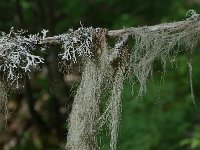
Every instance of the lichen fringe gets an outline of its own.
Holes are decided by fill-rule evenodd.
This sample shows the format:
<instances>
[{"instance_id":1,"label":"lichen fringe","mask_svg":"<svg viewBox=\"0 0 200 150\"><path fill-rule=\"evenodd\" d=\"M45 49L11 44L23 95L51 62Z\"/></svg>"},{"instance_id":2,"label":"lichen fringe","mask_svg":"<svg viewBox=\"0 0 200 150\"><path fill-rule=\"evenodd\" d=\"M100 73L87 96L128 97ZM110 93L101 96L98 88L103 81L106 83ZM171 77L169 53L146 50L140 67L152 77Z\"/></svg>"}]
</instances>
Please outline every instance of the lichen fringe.
<instances>
[{"instance_id":1,"label":"lichen fringe","mask_svg":"<svg viewBox=\"0 0 200 150\"><path fill-rule=\"evenodd\" d=\"M7 126L7 117L8 113L7 104L7 94L5 86L3 82L1 80L0 82L0 134L2 134L4 130Z\"/></svg>"},{"instance_id":2,"label":"lichen fringe","mask_svg":"<svg viewBox=\"0 0 200 150\"><path fill-rule=\"evenodd\" d=\"M108 99L108 101L105 109L99 119L99 129L102 130L103 125L108 124L110 135L110 149L112 150L116 150L118 135L118 131L120 123L121 111L122 111L121 108L122 103L121 102L121 96L123 87L124 75L124 68L119 67L115 74L115 75L111 90L111 95Z\"/></svg>"},{"instance_id":3,"label":"lichen fringe","mask_svg":"<svg viewBox=\"0 0 200 150\"><path fill-rule=\"evenodd\" d=\"M132 70L131 75L135 76L139 82L140 84L140 88L139 95L142 95L146 90L146 83L148 78L152 72L153 71L152 66L156 59L157 60L161 60L163 65L163 69L165 70L165 65L167 61L170 57L170 55L172 55L176 56L178 52L183 50L183 48L187 50L192 50L197 44L199 40L200 28L199 24L200 23L196 22L192 24L185 25L179 24L181 25L177 28L166 30L157 31L147 30L149 29L144 27L144 30L141 30L135 33L134 37L135 41L135 44L131 52L130 64L129 65L129 70Z\"/></svg>"},{"instance_id":4,"label":"lichen fringe","mask_svg":"<svg viewBox=\"0 0 200 150\"><path fill-rule=\"evenodd\" d=\"M110 134L110 149L112 150L116 150L118 134L119 124L120 124L121 108L121 95L123 86L124 74L124 70L122 70L122 66L119 65L118 68L115 68L110 64L114 57L110 53L111 50L109 48L106 41L104 41L103 43L102 41L103 47L102 54L100 60L100 79L103 81L101 82L103 85L103 89L101 89L101 93L103 96L104 92L106 92L110 91L112 95L108 98L107 103L98 121L99 123L99 129L101 132L103 125L108 125L109 130ZM118 51L121 51L124 45L122 45L121 49ZM119 43L115 44L119 46Z\"/></svg>"},{"instance_id":5,"label":"lichen fringe","mask_svg":"<svg viewBox=\"0 0 200 150\"><path fill-rule=\"evenodd\" d=\"M110 149L112 150L116 150L118 135L118 131L120 122L121 114L121 97L123 86L124 76L124 72L122 68L119 68L116 73L116 74L113 85L112 94L110 98L110 105L112 106L109 106L110 120L109 127L111 134L110 145Z\"/></svg>"}]
</instances>

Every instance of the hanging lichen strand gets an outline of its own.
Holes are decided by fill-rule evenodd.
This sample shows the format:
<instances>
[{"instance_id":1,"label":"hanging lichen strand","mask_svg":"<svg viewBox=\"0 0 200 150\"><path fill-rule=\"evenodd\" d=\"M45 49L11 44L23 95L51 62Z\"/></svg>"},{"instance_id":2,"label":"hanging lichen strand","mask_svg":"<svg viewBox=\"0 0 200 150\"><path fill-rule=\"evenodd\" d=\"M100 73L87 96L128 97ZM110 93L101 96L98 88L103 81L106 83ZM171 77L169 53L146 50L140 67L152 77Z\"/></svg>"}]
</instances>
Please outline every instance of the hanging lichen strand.
<instances>
[{"instance_id":1,"label":"hanging lichen strand","mask_svg":"<svg viewBox=\"0 0 200 150\"><path fill-rule=\"evenodd\" d=\"M117 71L114 79L113 88L111 93L109 108L109 127L111 137L110 142L110 148L111 150L115 150L117 149L116 145L117 147L118 132L120 123L121 113L121 107L122 103L121 101L121 97L123 86L124 76L124 72L123 68L119 67Z\"/></svg>"},{"instance_id":2,"label":"hanging lichen strand","mask_svg":"<svg viewBox=\"0 0 200 150\"><path fill-rule=\"evenodd\" d=\"M1 93L0 106L0 127L5 127L7 110L7 96L4 84L8 84L8 86L15 84L17 89L20 79L23 79L24 75L29 75L34 69L38 69L45 60L40 55L43 50L46 50L47 46L59 43L64 51L59 55L60 63L64 69L64 73L77 70L76 67L83 72L81 82L76 94L69 120L69 132L68 132L66 148L70 150L94 150L99 149L97 138L97 133L101 131L103 125L107 125L110 131L110 150L117 150L117 141L120 117L121 115L121 95L124 78L130 77L140 84L139 96L146 92L146 85L148 78L153 71L152 66L156 60L161 60L164 70L167 63L171 56L175 57L179 51L183 51L189 56L193 51L194 47L198 45L200 36L200 15L193 11L189 11L190 15L186 20L177 22L160 24L159 25L134 28L134 27L117 30L113 30L109 31L104 29L98 28L95 29L91 27L87 28L81 27L76 30L70 29L67 33L51 37L46 37L47 30L43 30L41 35L39 34L26 36L24 31L15 32L12 28L9 34L3 33L0 39L0 73L1 81L8 81L4 83L0 82ZM101 97L105 91L110 93L110 97L107 98L106 107L101 106ZM189 65L191 89L193 95L192 80L192 66L191 59L188 63ZM114 47L110 46L108 38L118 39ZM132 47L128 42L134 44ZM98 110L101 107L103 111Z\"/></svg>"},{"instance_id":3,"label":"hanging lichen strand","mask_svg":"<svg viewBox=\"0 0 200 150\"><path fill-rule=\"evenodd\" d=\"M70 113L69 124L69 129L66 148L70 150L93 150L97 149L97 142L96 138L97 130L97 122L99 115L99 83L98 74L97 68L95 63L90 60L89 59L84 68L84 69L81 82L75 96L71 114Z\"/></svg>"},{"instance_id":4,"label":"hanging lichen strand","mask_svg":"<svg viewBox=\"0 0 200 150\"><path fill-rule=\"evenodd\" d=\"M5 131L7 124L7 117L8 113L7 106L7 93L6 88L3 82L1 80L0 83L0 134L4 132L2 131Z\"/></svg>"}]
</instances>

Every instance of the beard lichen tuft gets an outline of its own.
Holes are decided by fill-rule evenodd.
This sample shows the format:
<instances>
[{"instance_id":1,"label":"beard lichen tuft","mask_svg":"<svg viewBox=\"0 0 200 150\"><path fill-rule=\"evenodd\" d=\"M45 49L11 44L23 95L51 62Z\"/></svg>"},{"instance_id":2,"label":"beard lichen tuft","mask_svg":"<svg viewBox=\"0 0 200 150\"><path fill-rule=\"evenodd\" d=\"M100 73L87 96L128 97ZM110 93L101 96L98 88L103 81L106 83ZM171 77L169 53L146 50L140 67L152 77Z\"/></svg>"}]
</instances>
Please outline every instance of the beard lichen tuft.
<instances>
[{"instance_id":1,"label":"beard lichen tuft","mask_svg":"<svg viewBox=\"0 0 200 150\"><path fill-rule=\"evenodd\" d=\"M189 52L187 51L192 51L199 41L200 29L199 22L193 22L192 25L189 21L187 24L181 23L180 22L178 27L176 27L164 30L155 30L155 28L145 27L143 29L139 30L133 35L135 40L135 42L134 46L131 51L130 58L129 66L129 70L132 70L130 74L136 77L140 84L140 88L139 95L142 95L146 90L146 83L148 78L151 74L153 71L152 67L153 63L157 60L161 60L163 65L164 71L165 69L166 61L170 59L171 55L176 56L178 52L183 51L187 53Z\"/></svg>"},{"instance_id":2,"label":"beard lichen tuft","mask_svg":"<svg viewBox=\"0 0 200 150\"><path fill-rule=\"evenodd\" d=\"M99 84L97 67L95 63L91 60L90 61L89 59L84 68L80 85L76 93L69 120L69 130L67 138L67 143L66 148L70 150L95 150L97 147L97 141L96 137L97 131L97 122L99 115Z\"/></svg>"}]
</instances>

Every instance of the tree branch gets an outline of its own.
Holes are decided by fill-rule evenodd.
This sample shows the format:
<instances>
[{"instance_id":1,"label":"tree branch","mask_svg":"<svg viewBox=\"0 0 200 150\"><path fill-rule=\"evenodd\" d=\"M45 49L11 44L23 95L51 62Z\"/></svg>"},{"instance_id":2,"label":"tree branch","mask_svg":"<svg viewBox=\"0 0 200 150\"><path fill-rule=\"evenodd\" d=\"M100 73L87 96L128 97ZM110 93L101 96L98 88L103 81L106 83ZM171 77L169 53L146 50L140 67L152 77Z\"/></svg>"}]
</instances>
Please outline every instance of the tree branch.
<instances>
[{"instance_id":1,"label":"tree branch","mask_svg":"<svg viewBox=\"0 0 200 150\"><path fill-rule=\"evenodd\" d=\"M121 36L125 34L130 35L134 35L142 31L158 32L161 31L172 31L181 29L194 24L199 23L199 20L191 20L187 19L189 20L175 22L169 23L164 23L156 25L151 26L135 27L126 28L117 30L109 30L107 34L107 36L112 37L117 37ZM41 40L39 44L60 44L59 36L55 36L51 37L47 37Z\"/></svg>"},{"instance_id":2,"label":"tree branch","mask_svg":"<svg viewBox=\"0 0 200 150\"><path fill-rule=\"evenodd\" d=\"M186 21L181 21L169 23L164 23L152 26L137 27L133 27L116 30L109 30L98 28L93 28L91 27L87 28L81 27L76 30L69 29L68 32L50 37L46 37L47 30L41 31L42 35L38 33L33 35L25 36L23 30L21 31L14 32L13 27L8 35L4 34L0 39L0 46L1 68L3 68L7 74L8 78L13 81L18 81L18 69L20 69L26 74L31 73L31 68L35 68L39 66L39 64L44 63L43 58L39 56L32 54L32 52L37 46L41 46L41 50L45 50L47 47L44 45L61 45L64 50L64 52L60 54L61 59L66 61L71 60L76 63L76 56L91 57L93 46L93 44L101 45L101 40L102 39L98 40L98 34L102 31L100 30L105 30L104 36L114 38L119 38L120 40L114 48L113 52L111 51L109 58L111 62L120 56L121 49L125 46L130 37L132 37L139 42L141 38L146 39L144 38L148 37L148 42L155 42L161 38L168 43L169 48L174 46L176 44L180 44L180 40L186 45L189 47L196 45L198 43L198 39L200 32L200 15L195 13L190 17L185 20ZM10 63L6 64L7 60L12 60L15 60ZM26 58L26 60L20 59L22 58ZM152 40L152 35L154 37Z\"/></svg>"}]
</instances>

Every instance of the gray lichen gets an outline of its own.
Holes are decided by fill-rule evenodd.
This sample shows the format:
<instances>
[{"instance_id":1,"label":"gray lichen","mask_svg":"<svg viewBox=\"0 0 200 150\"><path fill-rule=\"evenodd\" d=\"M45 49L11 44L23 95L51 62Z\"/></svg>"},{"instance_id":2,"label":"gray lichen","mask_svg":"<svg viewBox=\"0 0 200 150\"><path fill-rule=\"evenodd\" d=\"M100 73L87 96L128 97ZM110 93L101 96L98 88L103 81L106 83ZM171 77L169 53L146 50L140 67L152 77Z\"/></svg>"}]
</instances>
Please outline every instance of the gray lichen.
<instances>
[{"instance_id":1,"label":"gray lichen","mask_svg":"<svg viewBox=\"0 0 200 150\"><path fill-rule=\"evenodd\" d=\"M71 29L65 34L58 36L59 41L60 40L62 44L62 47L64 50L65 51L61 54L60 55L63 61L64 60L73 60L71 61L77 62L77 58L81 56L87 58L91 58L92 54L93 40L93 35L94 29L91 27L87 28L81 27L74 31Z\"/></svg>"},{"instance_id":2,"label":"gray lichen","mask_svg":"<svg viewBox=\"0 0 200 150\"><path fill-rule=\"evenodd\" d=\"M23 35L26 31L20 31L14 32L14 28L12 28L9 34L5 34L4 32L0 38L0 72L6 77L8 82L11 82L11 85L15 83L17 88L18 88L18 84L19 80L23 78L24 75L29 75L30 72L34 69L38 69L40 64L44 63L44 59L41 57L34 54L36 50L36 46L40 40L41 38L38 34L34 35L30 35L27 37Z\"/></svg>"}]
</instances>

